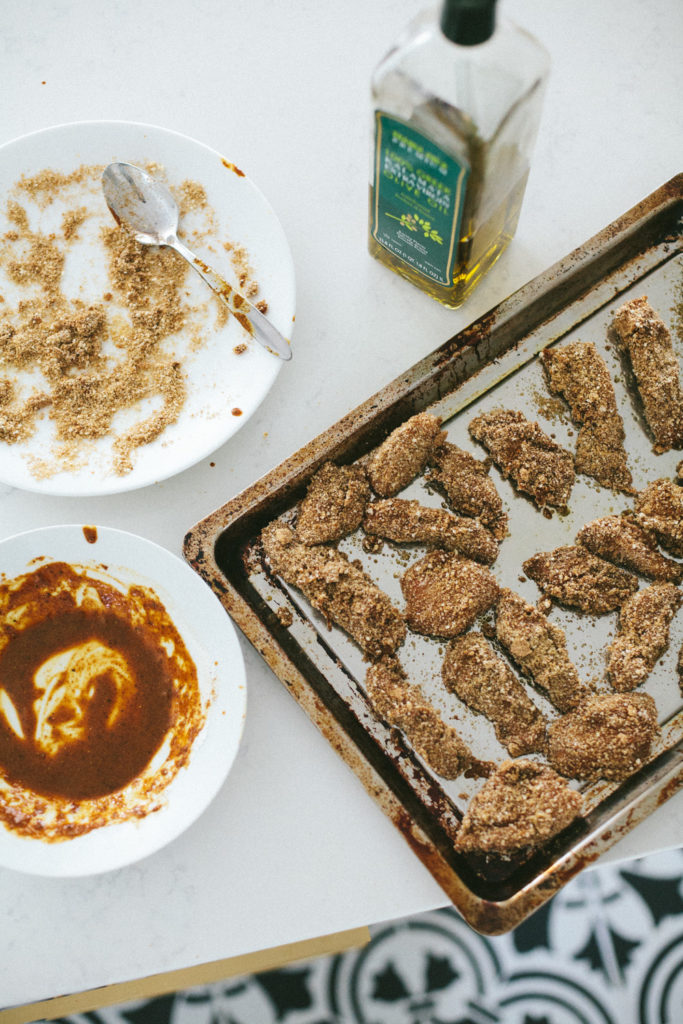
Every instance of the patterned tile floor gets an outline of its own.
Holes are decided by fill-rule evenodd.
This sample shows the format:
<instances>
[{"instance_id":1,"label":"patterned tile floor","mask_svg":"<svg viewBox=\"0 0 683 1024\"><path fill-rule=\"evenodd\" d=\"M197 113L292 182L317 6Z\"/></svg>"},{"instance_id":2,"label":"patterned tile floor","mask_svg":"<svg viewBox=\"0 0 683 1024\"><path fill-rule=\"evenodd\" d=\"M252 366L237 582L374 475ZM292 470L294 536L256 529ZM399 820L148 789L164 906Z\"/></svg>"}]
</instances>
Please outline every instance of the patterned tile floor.
<instances>
[{"instance_id":1,"label":"patterned tile floor","mask_svg":"<svg viewBox=\"0 0 683 1024\"><path fill-rule=\"evenodd\" d=\"M232 979L142 1002L130 1003L67 1019L68 1024L370 1024L683 1024L683 849L582 874L512 934L490 939L477 935L450 908L371 928L372 941L363 949L262 974Z\"/></svg>"}]
</instances>

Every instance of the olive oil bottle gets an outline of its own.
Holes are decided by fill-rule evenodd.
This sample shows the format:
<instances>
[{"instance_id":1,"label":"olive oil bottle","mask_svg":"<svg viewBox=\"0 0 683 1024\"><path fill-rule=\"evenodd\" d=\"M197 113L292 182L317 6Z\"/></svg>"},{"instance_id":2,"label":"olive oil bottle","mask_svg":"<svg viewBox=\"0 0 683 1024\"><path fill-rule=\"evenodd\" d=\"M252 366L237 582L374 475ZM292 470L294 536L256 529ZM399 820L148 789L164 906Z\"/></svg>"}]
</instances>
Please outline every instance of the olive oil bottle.
<instances>
[{"instance_id":1,"label":"olive oil bottle","mask_svg":"<svg viewBox=\"0 0 683 1024\"><path fill-rule=\"evenodd\" d=\"M421 14L375 70L372 81L374 143L370 178L369 245L370 254L450 308L461 305L507 246L516 231L550 63L545 50L531 35L509 23L496 21L495 0L443 0L442 9Z\"/></svg>"}]
</instances>

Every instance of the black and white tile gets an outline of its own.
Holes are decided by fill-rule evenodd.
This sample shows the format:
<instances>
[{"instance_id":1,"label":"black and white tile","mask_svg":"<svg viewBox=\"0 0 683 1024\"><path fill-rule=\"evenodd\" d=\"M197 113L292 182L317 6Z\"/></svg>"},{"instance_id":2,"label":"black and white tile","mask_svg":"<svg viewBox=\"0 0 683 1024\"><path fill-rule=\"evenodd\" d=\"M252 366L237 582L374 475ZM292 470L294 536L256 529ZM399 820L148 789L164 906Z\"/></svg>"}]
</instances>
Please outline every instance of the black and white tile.
<instances>
[{"instance_id":1,"label":"black and white tile","mask_svg":"<svg viewBox=\"0 0 683 1024\"><path fill-rule=\"evenodd\" d=\"M683 1024L683 849L582 874L526 922L508 935L492 938L480 937L450 908L371 928L372 941L361 949L252 976L235 978L153 999L121 1005L65 1019L70 1024L358 1024Z\"/></svg>"}]
</instances>

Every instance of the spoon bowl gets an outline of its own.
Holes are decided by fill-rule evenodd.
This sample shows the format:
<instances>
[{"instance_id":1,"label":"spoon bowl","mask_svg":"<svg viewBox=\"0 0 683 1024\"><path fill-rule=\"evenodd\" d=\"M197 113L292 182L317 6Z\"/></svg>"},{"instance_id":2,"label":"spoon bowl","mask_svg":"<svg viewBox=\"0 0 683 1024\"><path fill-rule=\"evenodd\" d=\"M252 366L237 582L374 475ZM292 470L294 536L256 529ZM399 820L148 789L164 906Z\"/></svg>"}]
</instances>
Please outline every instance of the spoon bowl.
<instances>
[{"instance_id":1,"label":"spoon bowl","mask_svg":"<svg viewBox=\"0 0 683 1024\"><path fill-rule=\"evenodd\" d=\"M177 236L179 213L175 199L164 184L137 166L123 162L108 164L102 175L102 186L105 200L115 220L141 244L171 247L180 254L197 272L212 289L247 333L266 349L283 360L291 359L291 348L289 342L258 309L180 241Z\"/></svg>"},{"instance_id":2,"label":"spoon bowl","mask_svg":"<svg viewBox=\"0 0 683 1024\"><path fill-rule=\"evenodd\" d=\"M177 238L179 213L177 204L169 189L161 182L140 168L126 163L114 163L107 166L102 175L102 186L106 202L115 219L141 244L162 245L169 244L168 239Z\"/></svg>"}]
</instances>

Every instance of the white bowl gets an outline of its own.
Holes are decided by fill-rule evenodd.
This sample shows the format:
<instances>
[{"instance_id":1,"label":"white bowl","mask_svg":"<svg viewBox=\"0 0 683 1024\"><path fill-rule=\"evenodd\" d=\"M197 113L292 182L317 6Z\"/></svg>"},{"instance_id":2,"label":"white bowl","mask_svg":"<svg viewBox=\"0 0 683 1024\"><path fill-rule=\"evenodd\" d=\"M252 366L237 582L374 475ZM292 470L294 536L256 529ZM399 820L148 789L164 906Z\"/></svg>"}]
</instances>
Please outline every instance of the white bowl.
<instances>
[{"instance_id":1,"label":"white bowl","mask_svg":"<svg viewBox=\"0 0 683 1024\"><path fill-rule=\"evenodd\" d=\"M205 721L192 746L189 760L160 794L161 808L141 818L104 826L76 837L55 842L21 836L0 823L0 865L26 873L47 876L83 876L125 866L160 849L191 825L218 792L237 754L246 712L246 686L244 664L235 628L213 592L184 561L150 541L119 530L95 526L97 541L88 543L81 525L67 525L31 531L0 541L0 567L7 580L36 568L36 558L89 567L105 566L108 574L125 585L138 584L153 589L164 605L184 641L196 666Z\"/></svg>"}]
</instances>

